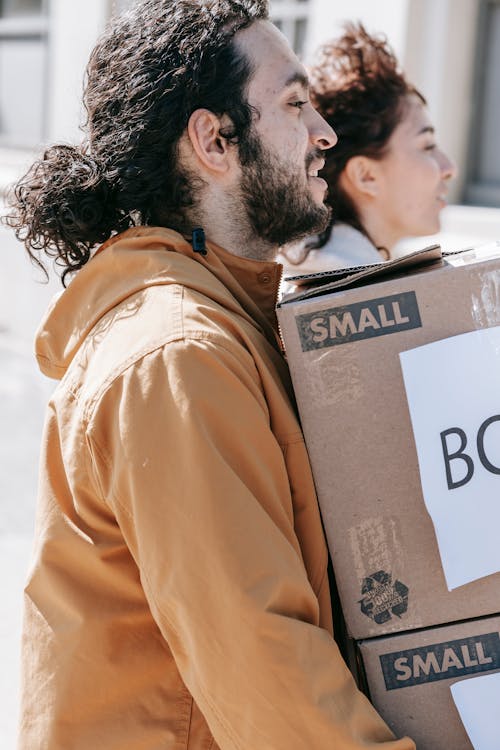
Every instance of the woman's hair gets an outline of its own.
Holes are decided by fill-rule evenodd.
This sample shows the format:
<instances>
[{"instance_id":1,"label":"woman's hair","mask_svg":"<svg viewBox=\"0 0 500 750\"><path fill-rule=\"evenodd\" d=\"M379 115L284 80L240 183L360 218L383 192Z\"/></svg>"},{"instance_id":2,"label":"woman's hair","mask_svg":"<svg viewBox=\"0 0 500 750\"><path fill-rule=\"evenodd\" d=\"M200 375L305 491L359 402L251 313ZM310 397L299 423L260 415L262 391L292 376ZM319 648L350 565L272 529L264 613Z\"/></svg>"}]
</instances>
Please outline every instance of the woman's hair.
<instances>
[{"instance_id":1,"label":"woman's hair","mask_svg":"<svg viewBox=\"0 0 500 750\"><path fill-rule=\"evenodd\" d=\"M63 270L63 284L66 275L81 268L89 259L92 248L135 223L167 226L182 231L186 225L186 210L195 205L199 183L178 167L178 143L192 112L198 108L207 108L219 116L227 114L231 123L222 134L229 142L238 143L240 158L244 164L253 111L247 102L245 89L252 72L251 65L233 43L234 34L254 21L268 17L267 0L144 0L113 22L94 48L87 67L84 103L87 115L85 140L80 146L56 145L49 147L13 189L9 202L12 210L5 220L23 242L32 260L44 269L40 254L52 257Z\"/></svg>"},{"instance_id":2,"label":"woman's hair","mask_svg":"<svg viewBox=\"0 0 500 750\"><path fill-rule=\"evenodd\" d=\"M326 163L322 175L327 181L329 190L327 201L332 206L332 218L326 230L307 245L311 248L323 246L329 239L333 224L338 221L346 222L363 232L355 206L340 185L340 177L349 159L354 156L363 155L378 159L385 155L389 139L404 115L408 95L415 95L425 104L425 99L407 80L399 68L397 60L385 37L370 35L361 23L347 23L343 36L322 46L318 54L318 61L310 71L311 83L311 97L313 104L338 135L338 144L326 153Z\"/></svg>"}]
</instances>

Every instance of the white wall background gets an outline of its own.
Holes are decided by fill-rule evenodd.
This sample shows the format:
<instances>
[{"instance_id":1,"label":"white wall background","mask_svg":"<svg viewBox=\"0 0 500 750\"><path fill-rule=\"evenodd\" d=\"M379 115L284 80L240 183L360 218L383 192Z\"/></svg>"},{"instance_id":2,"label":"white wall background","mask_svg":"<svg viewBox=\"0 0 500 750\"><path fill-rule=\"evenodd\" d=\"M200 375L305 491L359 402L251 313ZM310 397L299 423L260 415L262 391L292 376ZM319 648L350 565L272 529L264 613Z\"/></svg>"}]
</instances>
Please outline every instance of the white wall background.
<instances>
[{"instance_id":1,"label":"white wall background","mask_svg":"<svg viewBox=\"0 0 500 750\"><path fill-rule=\"evenodd\" d=\"M305 61L310 62L317 47L328 38L334 37L341 33L341 25L348 20L360 20L370 32L380 31L386 34L397 55L401 57L404 53L406 41L406 29L409 6L409 0L310 0L310 29L307 41Z\"/></svg>"}]
</instances>

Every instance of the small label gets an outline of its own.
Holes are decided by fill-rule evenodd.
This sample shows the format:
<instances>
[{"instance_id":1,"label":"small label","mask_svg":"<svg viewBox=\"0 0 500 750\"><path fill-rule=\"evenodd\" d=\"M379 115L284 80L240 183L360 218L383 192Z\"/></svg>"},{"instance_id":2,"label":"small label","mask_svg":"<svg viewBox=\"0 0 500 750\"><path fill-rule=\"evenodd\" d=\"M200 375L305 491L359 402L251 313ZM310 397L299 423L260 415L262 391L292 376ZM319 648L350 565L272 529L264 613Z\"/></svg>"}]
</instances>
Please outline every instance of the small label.
<instances>
[{"instance_id":1,"label":"small label","mask_svg":"<svg viewBox=\"0 0 500 750\"><path fill-rule=\"evenodd\" d=\"M415 292L409 292L375 299L296 316L296 322L303 352L329 347L421 327L421 320Z\"/></svg>"},{"instance_id":2,"label":"small label","mask_svg":"<svg viewBox=\"0 0 500 750\"><path fill-rule=\"evenodd\" d=\"M391 690L474 674L500 669L500 637L498 631L472 637L381 655L380 660L387 691Z\"/></svg>"},{"instance_id":3,"label":"small label","mask_svg":"<svg viewBox=\"0 0 500 750\"><path fill-rule=\"evenodd\" d=\"M365 578L362 585L362 592L363 598L359 601L362 613L372 619L378 624L384 624L394 616L401 617L408 609L408 587L399 581L393 581L391 574L381 570Z\"/></svg>"}]
</instances>

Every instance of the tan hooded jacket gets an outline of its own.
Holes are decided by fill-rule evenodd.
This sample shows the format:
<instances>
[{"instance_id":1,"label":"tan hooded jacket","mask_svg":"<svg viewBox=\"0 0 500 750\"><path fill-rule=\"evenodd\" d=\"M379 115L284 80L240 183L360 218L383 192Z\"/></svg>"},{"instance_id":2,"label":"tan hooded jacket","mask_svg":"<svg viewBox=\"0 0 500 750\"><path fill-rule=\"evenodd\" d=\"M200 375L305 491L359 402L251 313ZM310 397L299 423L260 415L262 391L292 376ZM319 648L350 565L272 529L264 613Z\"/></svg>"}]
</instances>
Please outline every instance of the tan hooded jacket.
<instances>
[{"instance_id":1,"label":"tan hooded jacket","mask_svg":"<svg viewBox=\"0 0 500 750\"><path fill-rule=\"evenodd\" d=\"M133 229L107 243L54 302L37 336L37 357L44 373L61 380L49 407L43 443L35 557L26 590L23 660L24 676L20 750L316 750L357 750L382 746L388 750L411 750L415 745L408 739L397 741L355 685L332 639L326 549L306 451L293 406L291 387L276 332L274 308L281 268L277 264L243 260L209 244L207 256L198 255L180 235L165 229Z\"/></svg>"}]
</instances>

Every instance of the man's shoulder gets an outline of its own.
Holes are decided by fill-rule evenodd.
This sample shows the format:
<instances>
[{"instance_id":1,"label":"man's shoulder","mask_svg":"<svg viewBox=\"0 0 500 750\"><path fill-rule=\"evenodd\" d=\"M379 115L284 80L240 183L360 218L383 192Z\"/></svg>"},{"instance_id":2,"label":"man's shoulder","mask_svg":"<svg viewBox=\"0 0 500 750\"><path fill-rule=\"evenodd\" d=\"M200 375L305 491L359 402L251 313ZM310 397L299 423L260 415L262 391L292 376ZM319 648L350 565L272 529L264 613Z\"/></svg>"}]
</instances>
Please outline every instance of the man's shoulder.
<instances>
[{"instance_id":1,"label":"man's shoulder","mask_svg":"<svg viewBox=\"0 0 500 750\"><path fill-rule=\"evenodd\" d=\"M178 342L185 342L189 352L189 345L204 339L222 347L231 348L241 346L235 312L199 290L175 283L147 286L121 302L103 316L89 333L66 375L64 384L80 401L91 402L126 370L137 364L143 367L145 358L156 350L171 346Z\"/></svg>"}]
</instances>

